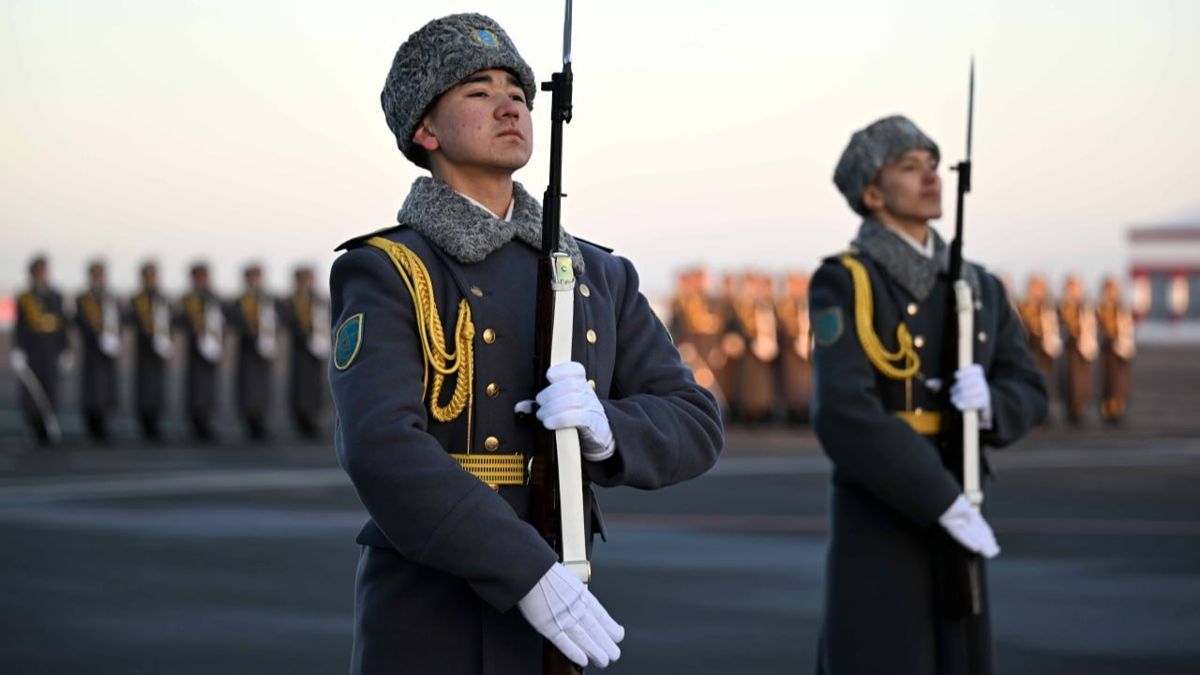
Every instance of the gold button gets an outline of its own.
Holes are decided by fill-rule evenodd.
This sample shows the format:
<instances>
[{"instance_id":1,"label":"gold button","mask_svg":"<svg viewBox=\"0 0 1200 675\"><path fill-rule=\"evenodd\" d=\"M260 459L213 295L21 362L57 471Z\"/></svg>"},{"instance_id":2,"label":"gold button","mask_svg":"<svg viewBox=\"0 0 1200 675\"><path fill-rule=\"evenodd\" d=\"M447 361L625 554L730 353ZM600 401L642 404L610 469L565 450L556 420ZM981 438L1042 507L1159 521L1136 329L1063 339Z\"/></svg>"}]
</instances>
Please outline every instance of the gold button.
<instances>
[{"instance_id":1,"label":"gold button","mask_svg":"<svg viewBox=\"0 0 1200 675\"><path fill-rule=\"evenodd\" d=\"M580 294L584 297L590 297L591 293L589 287L585 284L580 284Z\"/></svg>"},{"instance_id":2,"label":"gold button","mask_svg":"<svg viewBox=\"0 0 1200 675\"><path fill-rule=\"evenodd\" d=\"M484 444L485 450L490 451L494 451L498 449L500 444L499 439L493 436L490 436L485 439Z\"/></svg>"},{"instance_id":3,"label":"gold button","mask_svg":"<svg viewBox=\"0 0 1200 675\"><path fill-rule=\"evenodd\" d=\"M483 339L486 344L490 344L494 343L496 338L496 334L494 330L490 328L488 328L483 331Z\"/></svg>"},{"instance_id":4,"label":"gold button","mask_svg":"<svg viewBox=\"0 0 1200 675\"><path fill-rule=\"evenodd\" d=\"M915 415L919 416L923 414L924 412L922 408L918 407L913 411Z\"/></svg>"},{"instance_id":5,"label":"gold button","mask_svg":"<svg viewBox=\"0 0 1200 675\"><path fill-rule=\"evenodd\" d=\"M917 303L908 303L906 310L909 315L916 315L919 309Z\"/></svg>"},{"instance_id":6,"label":"gold button","mask_svg":"<svg viewBox=\"0 0 1200 675\"><path fill-rule=\"evenodd\" d=\"M486 387L486 392L487 396L491 398L495 398L499 393L500 389L498 385L494 383L489 383Z\"/></svg>"},{"instance_id":7,"label":"gold button","mask_svg":"<svg viewBox=\"0 0 1200 675\"><path fill-rule=\"evenodd\" d=\"M596 383L594 379L590 379L587 381L589 386L594 390L596 389Z\"/></svg>"},{"instance_id":8,"label":"gold button","mask_svg":"<svg viewBox=\"0 0 1200 675\"><path fill-rule=\"evenodd\" d=\"M986 333L981 331L978 335L978 341L982 343L986 342L987 340L987 335Z\"/></svg>"},{"instance_id":9,"label":"gold button","mask_svg":"<svg viewBox=\"0 0 1200 675\"><path fill-rule=\"evenodd\" d=\"M589 344L595 344L597 340L597 335L595 331L591 329L589 329L586 334L586 339Z\"/></svg>"},{"instance_id":10,"label":"gold button","mask_svg":"<svg viewBox=\"0 0 1200 675\"><path fill-rule=\"evenodd\" d=\"M470 291L474 296L479 297L483 297L483 291L477 286L471 286Z\"/></svg>"},{"instance_id":11,"label":"gold button","mask_svg":"<svg viewBox=\"0 0 1200 675\"><path fill-rule=\"evenodd\" d=\"M924 346L925 342L923 336L919 335L914 338L914 343L915 347L920 348Z\"/></svg>"}]
</instances>

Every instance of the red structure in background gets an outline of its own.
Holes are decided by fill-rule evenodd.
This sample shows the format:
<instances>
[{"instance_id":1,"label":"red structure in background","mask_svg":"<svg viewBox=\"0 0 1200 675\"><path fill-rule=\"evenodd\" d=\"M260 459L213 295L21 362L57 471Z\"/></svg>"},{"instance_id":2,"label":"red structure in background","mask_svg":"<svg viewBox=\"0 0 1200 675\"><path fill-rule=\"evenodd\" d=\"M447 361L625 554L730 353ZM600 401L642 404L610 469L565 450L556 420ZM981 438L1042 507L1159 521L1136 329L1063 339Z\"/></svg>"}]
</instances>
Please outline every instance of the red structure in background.
<instances>
[{"instance_id":1,"label":"red structure in background","mask_svg":"<svg viewBox=\"0 0 1200 675\"><path fill-rule=\"evenodd\" d=\"M1132 306L1139 325L1139 340L1143 333L1152 340L1160 339L1189 341L1200 340L1200 225L1168 225L1164 226L1142 226L1131 228L1128 232L1130 256L1129 273L1133 289Z\"/></svg>"}]
</instances>

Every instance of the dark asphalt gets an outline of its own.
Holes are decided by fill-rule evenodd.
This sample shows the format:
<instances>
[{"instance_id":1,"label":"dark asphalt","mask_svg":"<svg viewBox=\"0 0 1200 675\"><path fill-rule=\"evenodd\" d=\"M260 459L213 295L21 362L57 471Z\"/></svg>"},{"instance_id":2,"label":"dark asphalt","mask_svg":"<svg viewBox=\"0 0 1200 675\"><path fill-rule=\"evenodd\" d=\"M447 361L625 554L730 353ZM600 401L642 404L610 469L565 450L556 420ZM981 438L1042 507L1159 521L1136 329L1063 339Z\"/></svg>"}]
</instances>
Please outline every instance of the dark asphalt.
<instances>
[{"instance_id":1,"label":"dark asphalt","mask_svg":"<svg viewBox=\"0 0 1200 675\"><path fill-rule=\"evenodd\" d=\"M338 673L346 670L351 633L354 536L363 512L326 447L73 451L42 455L9 455L0 496L0 673ZM995 459L1000 479L989 495L989 509L1005 552L991 568L998 658L1002 673L1200 673L1200 440L1173 438L1071 443L1059 433L1045 433ZM611 530L610 542L596 546L594 591L629 631L616 673L810 673L820 612L827 465L808 434L733 434L726 456L712 473L692 483L653 493L618 488L601 494Z\"/></svg>"}]
</instances>

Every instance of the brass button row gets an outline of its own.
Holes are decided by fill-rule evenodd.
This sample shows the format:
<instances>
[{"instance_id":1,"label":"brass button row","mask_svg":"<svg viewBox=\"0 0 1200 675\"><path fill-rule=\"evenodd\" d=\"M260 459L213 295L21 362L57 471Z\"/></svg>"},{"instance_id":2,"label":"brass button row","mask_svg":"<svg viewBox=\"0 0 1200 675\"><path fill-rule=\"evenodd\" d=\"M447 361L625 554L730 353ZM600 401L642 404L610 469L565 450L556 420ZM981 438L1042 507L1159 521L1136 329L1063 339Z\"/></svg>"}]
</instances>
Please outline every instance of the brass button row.
<instances>
[{"instance_id":1,"label":"brass button row","mask_svg":"<svg viewBox=\"0 0 1200 675\"><path fill-rule=\"evenodd\" d=\"M487 384L485 391L486 391L486 395L490 398L494 398L499 395L500 390L499 386L494 382Z\"/></svg>"},{"instance_id":2,"label":"brass button row","mask_svg":"<svg viewBox=\"0 0 1200 675\"><path fill-rule=\"evenodd\" d=\"M496 333L492 328L488 328L483 331L483 341L487 344L493 344L496 339Z\"/></svg>"}]
</instances>

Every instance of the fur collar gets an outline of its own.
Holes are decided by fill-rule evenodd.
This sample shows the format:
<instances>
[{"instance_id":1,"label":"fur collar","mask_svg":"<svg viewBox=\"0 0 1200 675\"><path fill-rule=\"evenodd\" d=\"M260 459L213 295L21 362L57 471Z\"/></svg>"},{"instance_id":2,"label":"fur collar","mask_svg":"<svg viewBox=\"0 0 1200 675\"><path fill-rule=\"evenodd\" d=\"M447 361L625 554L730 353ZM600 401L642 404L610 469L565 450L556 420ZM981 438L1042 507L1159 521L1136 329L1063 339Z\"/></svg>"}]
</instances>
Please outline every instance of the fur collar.
<instances>
[{"instance_id":1,"label":"fur collar","mask_svg":"<svg viewBox=\"0 0 1200 675\"><path fill-rule=\"evenodd\" d=\"M875 219L867 218L863 222L852 244L884 269L889 276L920 302L924 301L936 284L938 275L949 273L949 247L932 226L927 233L934 238L934 254L932 259L923 256L897 234ZM974 265L964 262L963 273L976 299L980 298L980 286L977 272Z\"/></svg>"},{"instance_id":2,"label":"fur collar","mask_svg":"<svg viewBox=\"0 0 1200 675\"><path fill-rule=\"evenodd\" d=\"M416 179L397 216L399 224L410 226L439 248L461 263L468 264L482 262L489 254L516 238L538 250L541 246L542 226L542 206L518 183L514 183L514 205L511 222L499 219L475 205L441 181L426 176ZM560 246L571 256L577 276L584 273L584 262L577 243L573 237L560 227Z\"/></svg>"}]
</instances>

